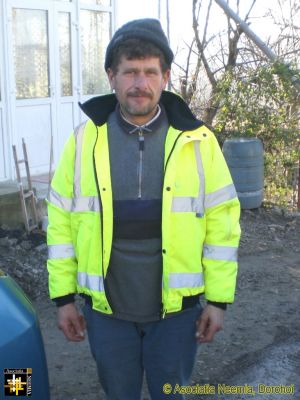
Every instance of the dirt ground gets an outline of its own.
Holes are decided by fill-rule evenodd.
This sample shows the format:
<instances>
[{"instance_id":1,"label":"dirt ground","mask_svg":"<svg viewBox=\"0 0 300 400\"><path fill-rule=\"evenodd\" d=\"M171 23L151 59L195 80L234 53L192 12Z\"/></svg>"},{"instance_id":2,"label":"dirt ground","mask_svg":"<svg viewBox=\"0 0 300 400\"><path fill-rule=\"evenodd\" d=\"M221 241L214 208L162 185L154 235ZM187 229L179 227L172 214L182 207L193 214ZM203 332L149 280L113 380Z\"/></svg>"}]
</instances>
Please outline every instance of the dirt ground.
<instances>
[{"instance_id":1,"label":"dirt ground","mask_svg":"<svg viewBox=\"0 0 300 400\"><path fill-rule=\"evenodd\" d=\"M229 306L226 312L225 329L219 333L213 343L200 346L191 385L186 391L191 393L188 399L236 399L240 400L251 399L267 400L300 399L300 213L286 213L278 208L262 209L243 211L241 221L243 231L239 256L239 272L235 303ZM39 318L47 355L51 394L51 400L100 400L105 398L98 382L94 363L90 354L87 341L78 344L67 342L56 326L56 308L47 298L45 286L46 276L44 272L30 292ZM4 256L0 245L0 265L5 270L5 260L13 255L9 253ZM30 263L30 259L36 256L33 249L26 252L26 263ZM37 259L43 269L43 260L47 254L42 252ZM149 399L146 388L143 393L143 400ZM280 393L268 394L272 390ZM36 288L38 295L34 295ZM287 390L293 393L286 394Z\"/></svg>"}]
</instances>

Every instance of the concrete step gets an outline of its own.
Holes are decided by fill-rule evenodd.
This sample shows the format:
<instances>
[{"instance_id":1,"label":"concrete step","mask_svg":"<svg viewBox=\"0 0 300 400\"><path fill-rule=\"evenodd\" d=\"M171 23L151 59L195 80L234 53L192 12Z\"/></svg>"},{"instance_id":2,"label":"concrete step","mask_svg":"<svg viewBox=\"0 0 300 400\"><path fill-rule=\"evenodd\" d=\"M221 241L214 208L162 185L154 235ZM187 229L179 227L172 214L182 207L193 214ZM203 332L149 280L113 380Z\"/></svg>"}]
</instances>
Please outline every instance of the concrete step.
<instances>
[{"instance_id":1,"label":"concrete step","mask_svg":"<svg viewBox=\"0 0 300 400\"><path fill-rule=\"evenodd\" d=\"M0 182L0 225L3 224L9 227L16 227L24 224L22 213L18 182L17 181L7 180L9 181ZM47 181L43 182L41 177L32 177L33 181L32 183L33 187L37 200L37 206L38 218L41 224L43 219L43 218L47 213L45 200L47 196L48 189L48 185ZM26 181L24 179L24 188L27 189ZM40 182L35 182L34 179L40 179ZM30 210L29 205L26 209Z\"/></svg>"}]
</instances>

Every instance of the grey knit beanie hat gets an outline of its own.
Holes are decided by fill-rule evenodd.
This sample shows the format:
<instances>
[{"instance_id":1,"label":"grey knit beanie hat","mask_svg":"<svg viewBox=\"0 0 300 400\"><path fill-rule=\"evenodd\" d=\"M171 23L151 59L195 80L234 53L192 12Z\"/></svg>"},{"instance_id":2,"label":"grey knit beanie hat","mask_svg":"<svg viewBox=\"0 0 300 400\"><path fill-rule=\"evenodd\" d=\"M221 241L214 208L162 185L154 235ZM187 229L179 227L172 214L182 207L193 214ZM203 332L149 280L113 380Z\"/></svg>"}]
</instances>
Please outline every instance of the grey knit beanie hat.
<instances>
[{"instance_id":1,"label":"grey knit beanie hat","mask_svg":"<svg viewBox=\"0 0 300 400\"><path fill-rule=\"evenodd\" d=\"M139 38L151 42L157 46L163 53L165 57L167 64L171 65L174 57L173 53L169 45L168 40L163 30L159 21L155 19L148 18L144 19L134 20L127 23L117 30L113 36L108 46L106 51L105 64L105 71L111 66L112 62L112 52L114 48L124 41L128 39Z\"/></svg>"}]
</instances>

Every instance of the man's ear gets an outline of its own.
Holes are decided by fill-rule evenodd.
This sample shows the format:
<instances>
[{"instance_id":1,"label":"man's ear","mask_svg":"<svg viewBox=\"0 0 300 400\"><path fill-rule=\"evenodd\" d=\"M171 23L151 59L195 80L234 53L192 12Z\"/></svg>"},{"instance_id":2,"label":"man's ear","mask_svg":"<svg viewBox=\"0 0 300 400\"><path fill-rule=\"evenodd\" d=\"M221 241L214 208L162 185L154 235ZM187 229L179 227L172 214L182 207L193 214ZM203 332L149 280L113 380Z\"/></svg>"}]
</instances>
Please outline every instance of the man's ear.
<instances>
[{"instance_id":1,"label":"man's ear","mask_svg":"<svg viewBox=\"0 0 300 400\"><path fill-rule=\"evenodd\" d=\"M169 69L163 73L163 89L165 89L167 85L170 78L171 70Z\"/></svg>"},{"instance_id":2,"label":"man's ear","mask_svg":"<svg viewBox=\"0 0 300 400\"><path fill-rule=\"evenodd\" d=\"M112 69L110 68L107 69L107 74L111 89L113 90L115 89L114 78L114 74Z\"/></svg>"}]
</instances>

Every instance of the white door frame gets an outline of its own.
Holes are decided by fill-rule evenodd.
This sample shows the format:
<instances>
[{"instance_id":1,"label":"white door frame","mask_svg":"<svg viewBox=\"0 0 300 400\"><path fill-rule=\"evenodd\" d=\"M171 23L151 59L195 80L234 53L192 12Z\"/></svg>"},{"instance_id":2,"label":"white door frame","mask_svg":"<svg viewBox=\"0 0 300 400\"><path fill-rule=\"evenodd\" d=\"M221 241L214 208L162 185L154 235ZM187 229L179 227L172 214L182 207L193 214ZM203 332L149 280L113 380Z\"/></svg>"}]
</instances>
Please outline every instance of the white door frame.
<instances>
[{"instance_id":1,"label":"white door frame","mask_svg":"<svg viewBox=\"0 0 300 400\"><path fill-rule=\"evenodd\" d=\"M7 9L8 15L8 29L9 65L14 66L13 52L12 17L12 12L13 8L27 9L32 10L42 10L47 12L48 45L49 91L49 96L44 98L22 99L16 99L15 76L14 68L10 68L8 80L12 89L10 93L10 101L12 112L14 115L18 107L27 107L41 105L49 105L51 118L51 133L53 140L53 147L54 163L58 162L59 150L62 146L59 139L59 116L61 103L68 102L72 102L77 108L78 96L78 80L79 66L77 63L77 52L76 45L77 39L74 15L76 10L73 2L53 2L53 0L8 0L8 5ZM71 53L72 73L72 89L73 95L66 98L61 96L60 77L59 40L57 27L59 12L68 12L70 15L70 24L72 49ZM11 121L11 133L12 143L20 147L22 132L17 132L16 119L13 117ZM73 125L77 125L79 118L79 112L73 114ZM50 137L49 142L45 144L49 147L49 158L44 162L48 162L50 158Z\"/></svg>"},{"instance_id":2,"label":"white door frame","mask_svg":"<svg viewBox=\"0 0 300 400\"><path fill-rule=\"evenodd\" d=\"M5 65L4 58L4 49L1 44L0 53L0 180L7 179L7 160L5 156L7 149L7 144L5 139L4 141L4 135L6 131L7 133L6 124L6 90L4 82ZM4 24L1 24L0 31L0 44L4 43ZM3 9L0 3L0 21L3 21Z\"/></svg>"},{"instance_id":3,"label":"white door frame","mask_svg":"<svg viewBox=\"0 0 300 400\"><path fill-rule=\"evenodd\" d=\"M79 121L79 110L78 103L80 96L80 84L79 80L80 74L80 66L78 58L78 24L76 21L76 5L72 2L55 2L53 6L54 14L54 25L58 24L59 13L64 12L69 13L70 17L70 27L71 49L71 68L72 94L69 96L61 96L61 83L59 45L59 39L58 30L55 30L53 38L54 47L55 73L55 92L53 93L56 106L56 119L57 126L54 137L54 164L58 161L63 144L60 132L60 123L62 115L62 104L71 104L73 109L72 116L72 127L78 125ZM65 134L69 134L72 132L65 132Z\"/></svg>"},{"instance_id":4,"label":"white door frame","mask_svg":"<svg viewBox=\"0 0 300 400\"><path fill-rule=\"evenodd\" d=\"M7 25L8 27L7 14L7 3L3 1L0 5L0 42L2 45L0 51L0 68L1 72L0 76L1 82L1 97L0 106L2 114L2 132L0 132L0 139L3 138L3 152L4 160L3 164L4 170L0 174L0 180L7 180L13 175L12 156L12 142L9 133L11 130L11 116L10 97L9 95L11 87L7 78L9 73L8 54L8 32Z\"/></svg>"},{"instance_id":5,"label":"white door frame","mask_svg":"<svg viewBox=\"0 0 300 400\"><path fill-rule=\"evenodd\" d=\"M49 117L54 148L54 163L57 163L62 147L62 139L60 133L62 129L60 125L62 109L68 103L73 105L72 125L76 126L84 117L77 104L78 100L82 102L93 96L85 96L82 92L81 51L80 22L80 9L86 9L97 11L106 11L111 13L111 30L114 32L116 0L111 0L111 6L86 5L77 0L70 2L56 0L0 0L0 44L4 44L0 50L0 67L1 91L0 110L2 114L3 134L4 171L0 171L0 181L11 178L15 176L15 169L12 154L12 144L16 144L21 151L21 139L25 133L21 128L17 128L17 124L21 125L20 118L17 122L18 107L32 107L40 105L47 105L50 109ZM46 11L48 19L47 24L48 33L49 96L44 98L24 99L16 99L16 89L13 50L12 12L13 8ZM59 41L59 34L57 26L59 12L66 12L70 13L72 79L72 96L61 97L60 76ZM0 154L2 152L0 143ZM49 133L46 133L48 139Z\"/></svg>"},{"instance_id":6,"label":"white door frame","mask_svg":"<svg viewBox=\"0 0 300 400\"><path fill-rule=\"evenodd\" d=\"M54 28L52 23L53 19L53 2L50 0L45 0L41 1L37 0L8 0L7 12L8 16L8 63L11 67L9 72L8 79L11 88L10 95L10 99L11 113L13 117L11 121L11 133L12 143L16 145L19 152L21 152L21 140L23 136L23 132L18 132L16 117L17 108L44 105L49 105L50 109L51 121L50 120L52 135L56 128L56 117L54 95L55 82L54 71L55 67L54 52L54 44L52 38L54 34ZM48 75L49 83L49 97L26 99L16 99L16 93L15 76L13 52L13 36L12 13L14 8L20 9L37 10L41 10L47 12L47 20L48 58L48 65L49 71Z\"/></svg>"}]
</instances>

